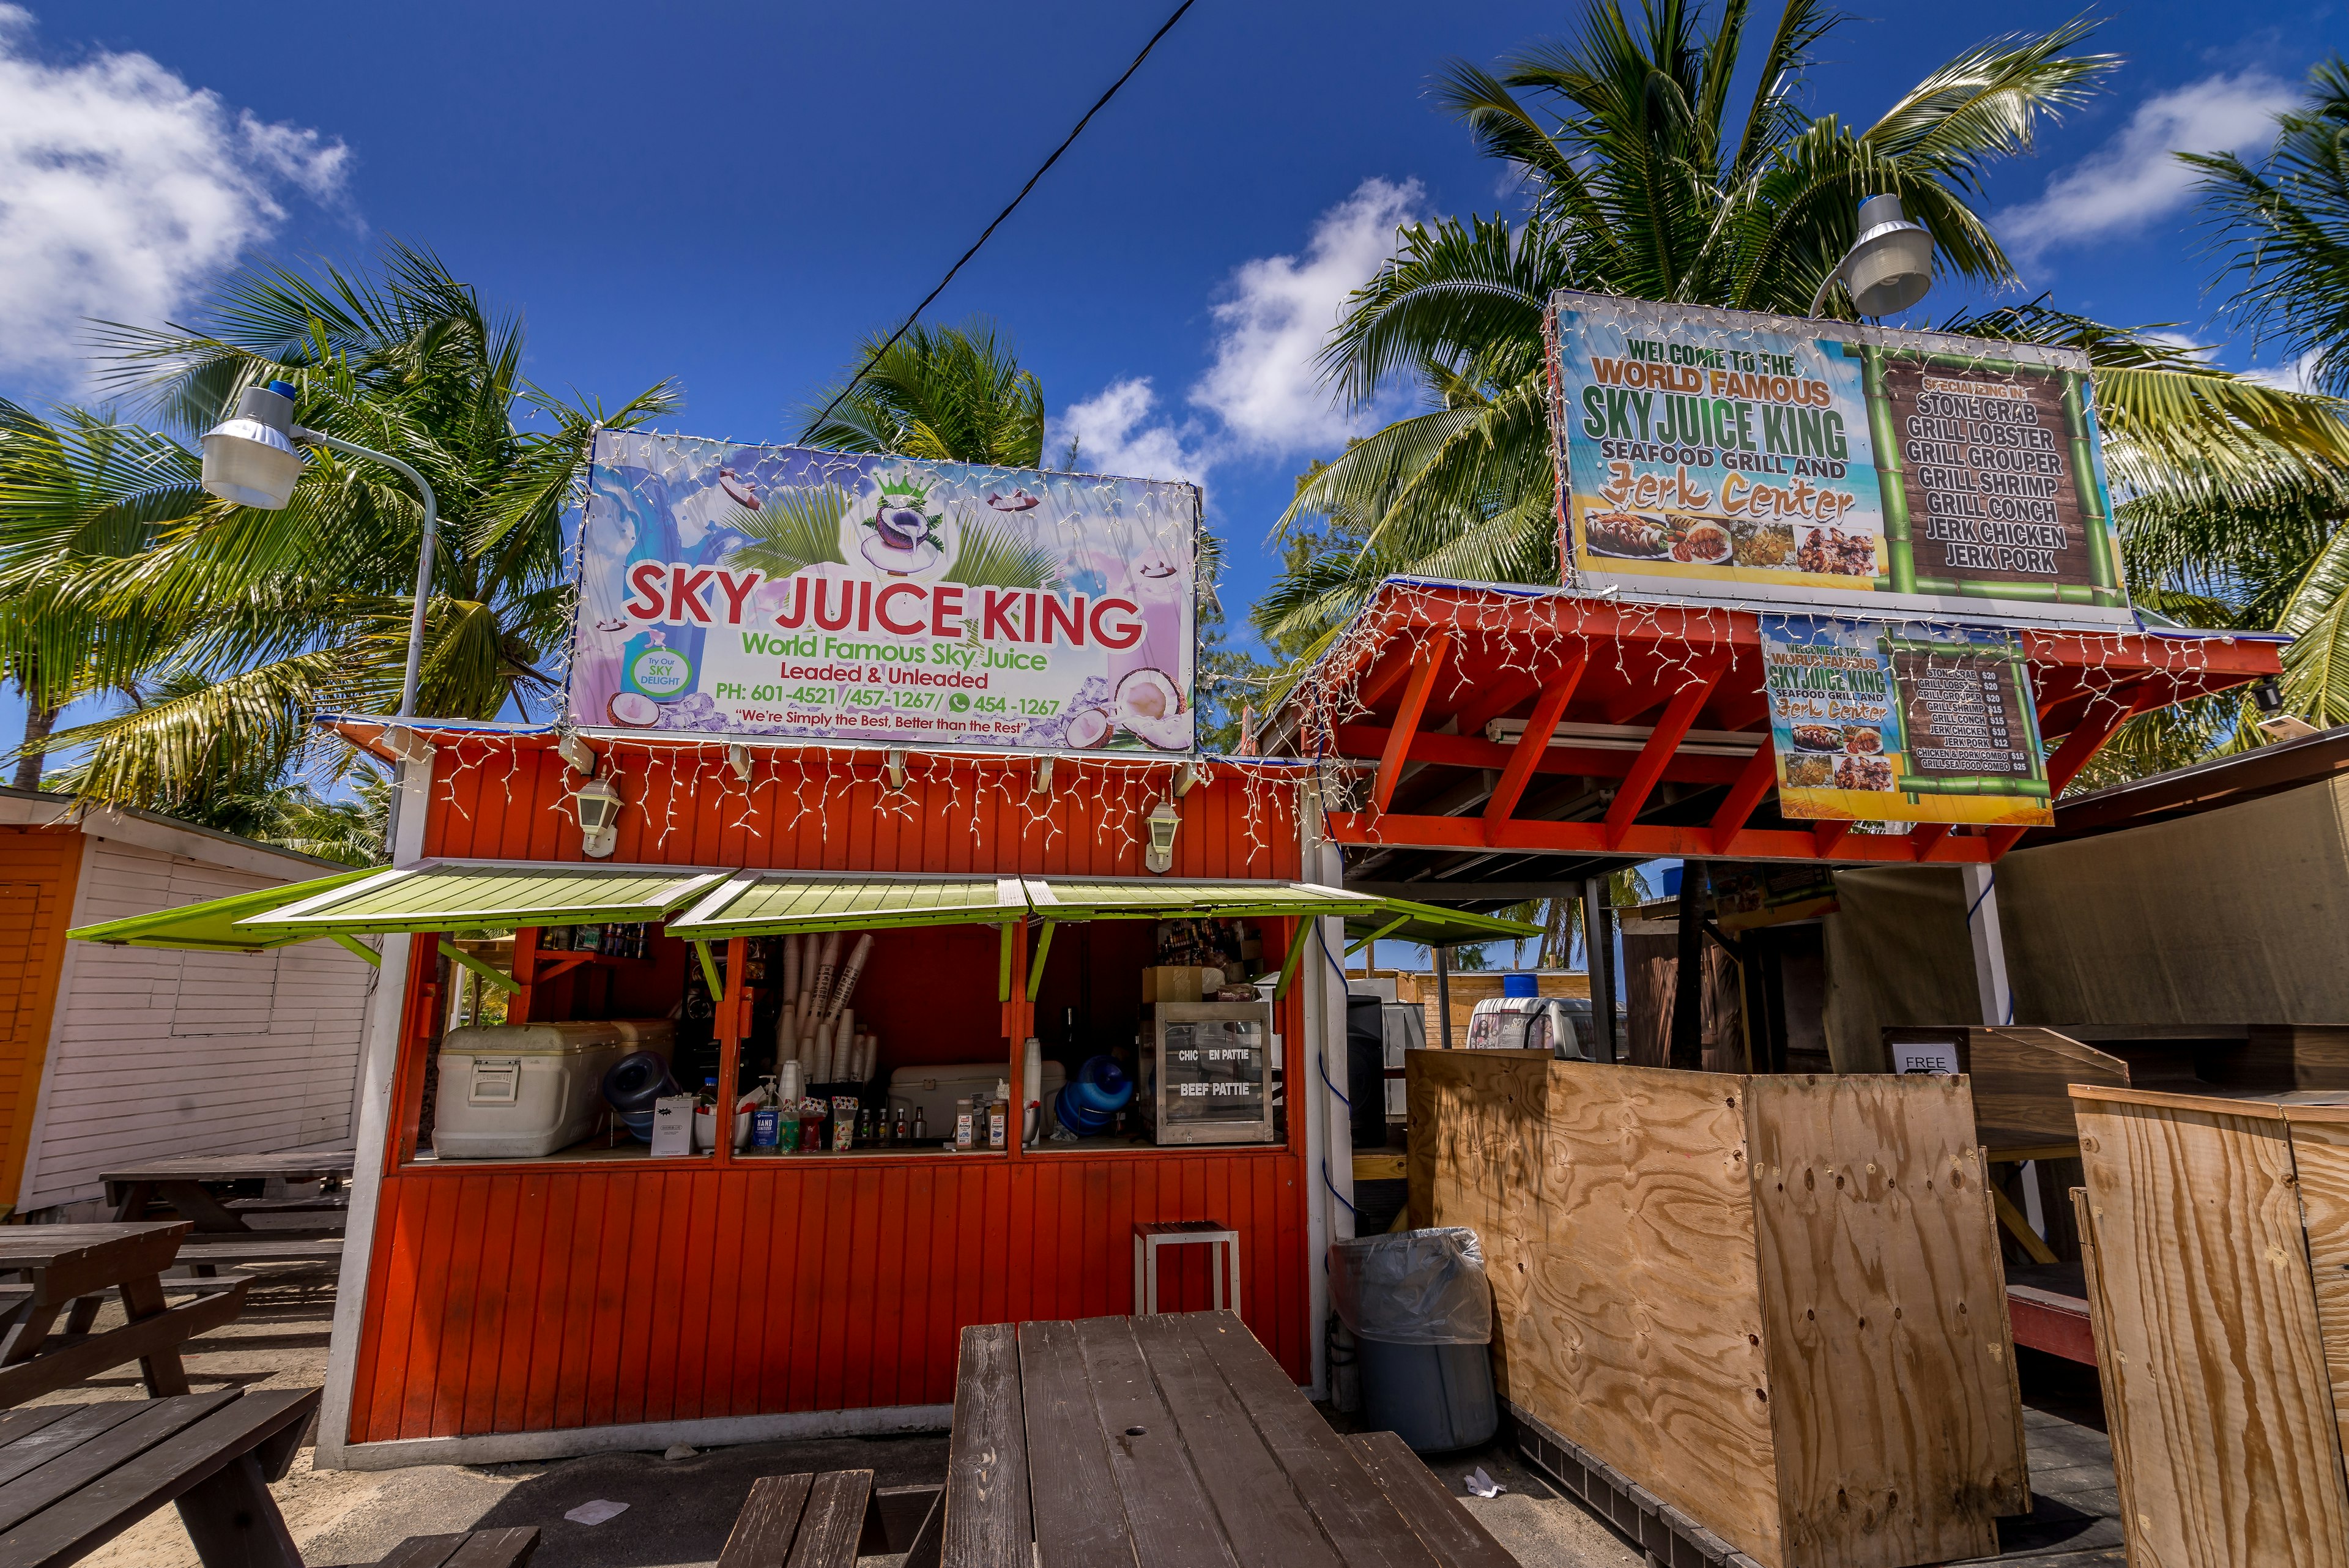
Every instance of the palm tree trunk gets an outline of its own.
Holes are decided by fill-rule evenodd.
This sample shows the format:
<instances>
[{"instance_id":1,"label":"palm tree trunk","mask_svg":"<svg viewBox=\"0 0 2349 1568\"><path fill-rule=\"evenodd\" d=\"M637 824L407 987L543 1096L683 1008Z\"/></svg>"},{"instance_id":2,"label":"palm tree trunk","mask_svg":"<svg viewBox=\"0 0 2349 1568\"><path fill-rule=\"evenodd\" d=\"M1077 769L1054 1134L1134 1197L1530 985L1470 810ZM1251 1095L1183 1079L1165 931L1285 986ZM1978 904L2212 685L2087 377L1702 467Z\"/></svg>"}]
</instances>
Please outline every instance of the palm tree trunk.
<instances>
[{"instance_id":1,"label":"palm tree trunk","mask_svg":"<svg viewBox=\"0 0 2349 1568\"><path fill-rule=\"evenodd\" d=\"M29 687L20 687L26 693L27 707L23 746L20 752L13 782L14 787L27 791L37 790L46 756L35 747L47 739L53 729L59 709L43 708L34 702Z\"/></svg>"}]
</instances>

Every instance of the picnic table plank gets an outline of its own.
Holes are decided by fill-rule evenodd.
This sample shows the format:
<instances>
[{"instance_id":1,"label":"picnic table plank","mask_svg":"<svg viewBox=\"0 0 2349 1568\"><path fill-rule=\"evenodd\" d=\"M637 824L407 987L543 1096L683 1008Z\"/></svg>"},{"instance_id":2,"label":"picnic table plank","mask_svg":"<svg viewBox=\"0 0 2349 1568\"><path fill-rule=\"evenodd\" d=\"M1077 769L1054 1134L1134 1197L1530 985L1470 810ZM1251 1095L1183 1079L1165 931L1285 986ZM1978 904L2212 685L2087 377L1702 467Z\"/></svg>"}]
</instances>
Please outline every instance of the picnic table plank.
<instances>
[{"instance_id":1,"label":"picnic table plank","mask_svg":"<svg viewBox=\"0 0 2349 1568\"><path fill-rule=\"evenodd\" d=\"M291 1428L298 1435L318 1406L319 1388L238 1393L234 1391L144 1402L141 1415L23 1480L46 1482L53 1470L80 1477L28 1517L5 1500L22 1481L0 1490L0 1514L10 1525L0 1536L0 1561L30 1563L70 1563L110 1539L166 1501L175 1501L200 1557L208 1563L235 1563L259 1568L302 1568L301 1560L265 1481L256 1450ZM154 1425L127 1455L129 1431L151 1417ZM165 1411L192 1415L193 1420L157 1419Z\"/></svg>"},{"instance_id":2,"label":"picnic table plank","mask_svg":"<svg viewBox=\"0 0 2349 1568\"><path fill-rule=\"evenodd\" d=\"M351 1174L356 1165L356 1149L348 1146L266 1153L243 1153L165 1157L102 1172L99 1179L109 1187L137 1181L192 1180L220 1182L265 1179L305 1179Z\"/></svg>"},{"instance_id":3,"label":"picnic table plank","mask_svg":"<svg viewBox=\"0 0 2349 1568\"><path fill-rule=\"evenodd\" d=\"M941 1507L938 1546L942 1560L961 1568L1031 1568L1031 1510L1019 1343L1013 1324L968 1326L961 1334L947 1480Z\"/></svg>"},{"instance_id":4,"label":"picnic table plank","mask_svg":"<svg viewBox=\"0 0 2349 1568\"><path fill-rule=\"evenodd\" d=\"M10 1532L54 1504L237 1399L236 1390L146 1401L118 1401L132 1412L126 1419L110 1423L70 1447L51 1449L52 1456L0 1487L0 1532ZM0 1556L10 1544L6 1534L0 1534ZM57 1429L53 1427L36 1436L35 1442Z\"/></svg>"},{"instance_id":5,"label":"picnic table plank","mask_svg":"<svg viewBox=\"0 0 2349 1568\"><path fill-rule=\"evenodd\" d=\"M1224 1540L1210 1497L1202 1490L1185 1447L1189 1438L1161 1399L1127 1317L1082 1320L1073 1325L1098 1415L1098 1433L1106 1438L1106 1457L1116 1483L1139 1568L1239 1568Z\"/></svg>"},{"instance_id":6,"label":"picnic table plank","mask_svg":"<svg viewBox=\"0 0 2349 1568\"><path fill-rule=\"evenodd\" d=\"M1169 1412L1181 1428L1184 1443L1235 1552L1244 1564L1266 1563L1286 1568L1340 1568L1340 1560L1212 1361L1180 1320L1164 1314L1133 1318L1133 1333Z\"/></svg>"},{"instance_id":7,"label":"picnic table plank","mask_svg":"<svg viewBox=\"0 0 2349 1568\"><path fill-rule=\"evenodd\" d=\"M781 1563L796 1533L815 1479L812 1471L757 1479L737 1517L718 1562L717 1568L773 1568Z\"/></svg>"},{"instance_id":8,"label":"picnic table plank","mask_svg":"<svg viewBox=\"0 0 2349 1568\"><path fill-rule=\"evenodd\" d=\"M16 1432L0 1450L0 1489L139 1413L145 1407L135 1401L118 1401L83 1407L50 1407L64 1413L61 1418Z\"/></svg>"},{"instance_id":9,"label":"picnic table plank","mask_svg":"<svg viewBox=\"0 0 2349 1568\"><path fill-rule=\"evenodd\" d=\"M462 1539L456 1551L438 1568L520 1568L533 1553L540 1541L537 1527L510 1527L473 1532Z\"/></svg>"},{"instance_id":10,"label":"picnic table plank","mask_svg":"<svg viewBox=\"0 0 2349 1568\"><path fill-rule=\"evenodd\" d=\"M874 1470L857 1469L817 1473L792 1548L787 1568L851 1568L869 1524L878 1523L872 1503Z\"/></svg>"},{"instance_id":11,"label":"picnic table plank","mask_svg":"<svg viewBox=\"0 0 2349 1568\"><path fill-rule=\"evenodd\" d=\"M1185 1314L1182 1321L1221 1373L1256 1429L1343 1561L1352 1568L1437 1568L1435 1558L1326 1421L1298 1393L1287 1376L1235 1314L1221 1312Z\"/></svg>"},{"instance_id":12,"label":"picnic table plank","mask_svg":"<svg viewBox=\"0 0 2349 1568\"><path fill-rule=\"evenodd\" d=\"M1446 1490L1425 1463L1392 1431L1355 1434L1345 1439L1358 1459L1444 1568L1517 1568L1516 1560L1466 1507Z\"/></svg>"},{"instance_id":13,"label":"picnic table plank","mask_svg":"<svg viewBox=\"0 0 2349 1568\"><path fill-rule=\"evenodd\" d=\"M62 1308L78 1297L100 1292L134 1274L157 1275L169 1266L191 1225L186 1220L129 1224L0 1226L0 1271L22 1270L36 1273L34 1304Z\"/></svg>"},{"instance_id":14,"label":"picnic table plank","mask_svg":"<svg viewBox=\"0 0 2349 1568\"><path fill-rule=\"evenodd\" d=\"M1028 1477L1037 1554L1041 1568L1133 1568L1135 1555L1072 1323L1030 1322L1019 1328L1019 1361L1027 1442Z\"/></svg>"}]
</instances>

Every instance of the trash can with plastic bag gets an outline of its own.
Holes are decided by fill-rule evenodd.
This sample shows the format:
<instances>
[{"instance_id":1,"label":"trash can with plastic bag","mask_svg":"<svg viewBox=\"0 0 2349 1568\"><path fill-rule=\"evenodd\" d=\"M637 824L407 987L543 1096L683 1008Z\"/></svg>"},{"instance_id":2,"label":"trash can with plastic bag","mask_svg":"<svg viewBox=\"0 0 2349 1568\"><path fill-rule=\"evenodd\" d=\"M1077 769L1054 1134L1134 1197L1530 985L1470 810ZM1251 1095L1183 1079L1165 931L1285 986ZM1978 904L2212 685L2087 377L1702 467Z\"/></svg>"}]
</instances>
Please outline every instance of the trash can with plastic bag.
<instances>
[{"instance_id":1,"label":"trash can with plastic bag","mask_svg":"<svg viewBox=\"0 0 2349 1568\"><path fill-rule=\"evenodd\" d=\"M1449 1227L1336 1241L1330 1250L1330 1277L1333 1304L1342 1323L1357 1340L1364 1418L1371 1428L1392 1430L1416 1451L1442 1451L1484 1444L1497 1431L1498 1415L1488 1351L1492 1332L1491 1292L1476 1236L1468 1229Z\"/></svg>"}]
</instances>

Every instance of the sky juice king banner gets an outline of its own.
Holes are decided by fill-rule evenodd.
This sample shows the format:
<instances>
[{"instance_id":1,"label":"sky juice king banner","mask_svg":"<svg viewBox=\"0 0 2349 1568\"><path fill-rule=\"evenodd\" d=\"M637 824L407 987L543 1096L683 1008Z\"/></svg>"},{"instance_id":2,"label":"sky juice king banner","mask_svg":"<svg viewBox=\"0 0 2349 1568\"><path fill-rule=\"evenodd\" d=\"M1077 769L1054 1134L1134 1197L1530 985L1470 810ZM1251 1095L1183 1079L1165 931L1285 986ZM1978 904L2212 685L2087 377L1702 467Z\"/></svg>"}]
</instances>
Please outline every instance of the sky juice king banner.
<instances>
[{"instance_id":1,"label":"sky juice king banner","mask_svg":"<svg viewBox=\"0 0 2349 1568\"><path fill-rule=\"evenodd\" d=\"M1194 486L605 431L593 450L567 710L574 725L906 744L1181 753L1194 750L1195 552L1201 498Z\"/></svg>"},{"instance_id":2,"label":"sky juice king banner","mask_svg":"<svg viewBox=\"0 0 2349 1568\"><path fill-rule=\"evenodd\" d=\"M1712 597L1913 611L2041 625L2133 625L2103 469L2085 354L2021 344L1558 292L1546 315L1562 559L1570 584Z\"/></svg>"},{"instance_id":3,"label":"sky juice king banner","mask_svg":"<svg viewBox=\"0 0 2349 1568\"><path fill-rule=\"evenodd\" d=\"M1925 621L1863 621L1816 616L1762 614L1760 632L1782 815L1789 818L1909 824L1920 822L2044 826L2054 819L2025 655L2017 632L2004 628Z\"/></svg>"}]
</instances>

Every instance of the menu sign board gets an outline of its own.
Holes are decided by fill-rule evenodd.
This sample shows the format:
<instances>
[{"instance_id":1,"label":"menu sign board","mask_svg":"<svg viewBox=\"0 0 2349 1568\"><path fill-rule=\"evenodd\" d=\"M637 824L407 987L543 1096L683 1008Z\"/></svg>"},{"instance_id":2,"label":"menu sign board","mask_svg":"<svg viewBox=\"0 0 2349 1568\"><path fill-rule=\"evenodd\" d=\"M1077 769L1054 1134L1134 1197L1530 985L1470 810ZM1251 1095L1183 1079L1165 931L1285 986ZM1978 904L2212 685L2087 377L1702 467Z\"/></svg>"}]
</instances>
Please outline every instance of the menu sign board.
<instances>
[{"instance_id":1,"label":"menu sign board","mask_svg":"<svg viewBox=\"0 0 2349 1568\"><path fill-rule=\"evenodd\" d=\"M1571 582L1716 598L1760 599L2065 624L2130 625L2085 354L2029 345L1559 292L1547 316L1562 563Z\"/></svg>"},{"instance_id":2,"label":"menu sign board","mask_svg":"<svg viewBox=\"0 0 2349 1568\"><path fill-rule=\"evenodd\" d=\"M1270 1046L1268 1009L1250 1003L1162 1003L1156 1005L1145 1087L1159 1144L1244 1141L1270 1136Z\"/></svg>"},{"instance_id":3,"label":"menu sign board","mask_svg":"<svg viewBox=\"0 0 2349 1568\"><path fill-rule=\"evenodd\" d=\"M784 447L768 448L642 432L601 431L591 462L566 713L577 725L920 745L1185 753L1194 747L1195 569L1199 491L1187 484L1004 469Z\"/></svg>"},{"instance_id":4,"label":"menu sign board","mask_svg":"<svg viewBox=\"0 0 2349 1568\"><path fill-rule=\"evenodd\" d=\"M1761 638L1783 815L1797 819L2045 825L2053 822L2052 805L2025 657L2015 634L2004 628L1927 622L1863 622L1829 617L1764 615Z\"/></svg>"}]
</instances>

